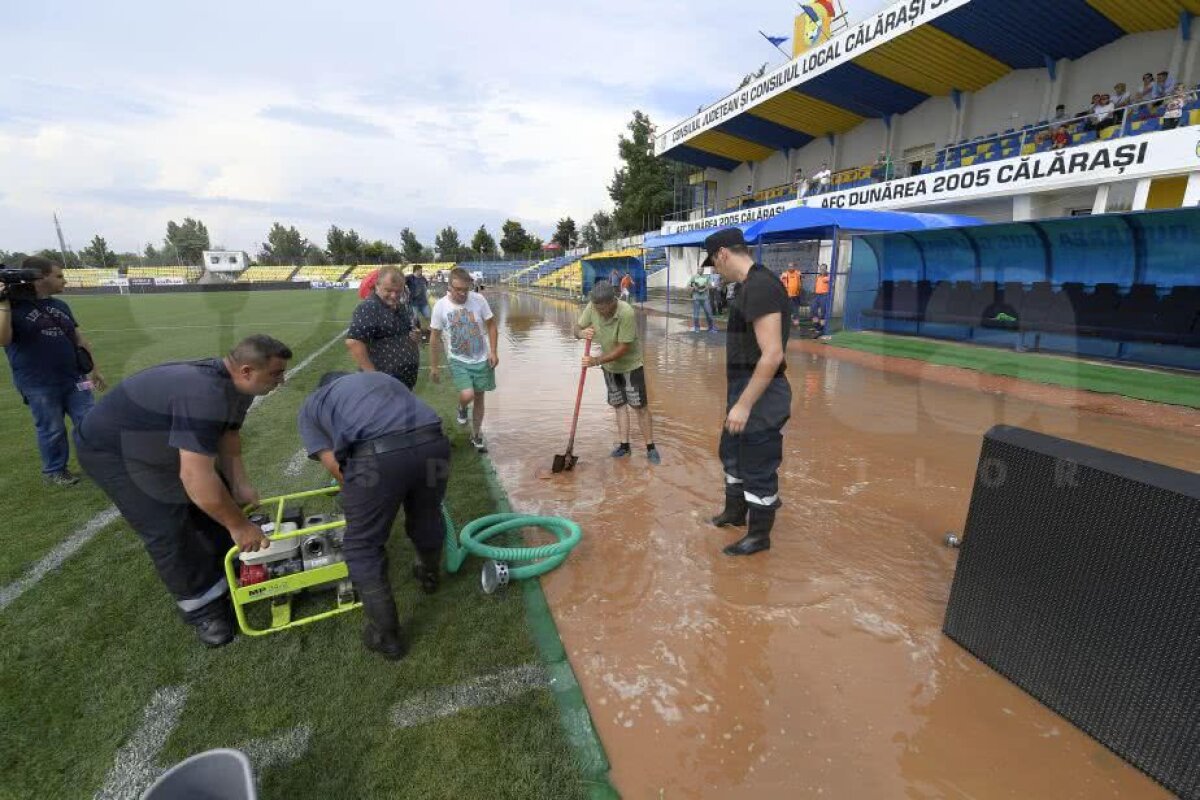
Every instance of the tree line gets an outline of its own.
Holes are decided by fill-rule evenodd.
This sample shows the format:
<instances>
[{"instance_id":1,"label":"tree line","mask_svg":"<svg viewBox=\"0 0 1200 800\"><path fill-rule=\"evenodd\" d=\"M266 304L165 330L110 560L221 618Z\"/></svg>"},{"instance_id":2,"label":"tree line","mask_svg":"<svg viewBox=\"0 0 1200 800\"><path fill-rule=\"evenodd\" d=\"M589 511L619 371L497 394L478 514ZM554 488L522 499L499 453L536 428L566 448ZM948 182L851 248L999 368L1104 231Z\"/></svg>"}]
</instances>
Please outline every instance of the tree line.
<instances>
[{"instance_id":1,"label":"tree line","mask_svg":"<svg viewBox=\"0 0 1200 800\"><path fill-rule=\"evenodd\" d=\"M422 243L408 226L400 231L399 246L383 240L368 241L353 230L330 225L323 245L308 240L294 225L274 222L253 261L266 265L320 265L452 262L542 257L548 253L547 243L511 218L502 224L498 242L483 224L465 245L455 227L447 225L436 235L431 246ZM657 229L668 214L684 203L691 168L653 156L654 125L646 114L635 110L626 131L618 137L617 147L620 163L606 189L614 209L596 211L581 227L569 216L559 219L550 241L558 254L582 246L593 252L603 249L605 241ZM148 243L142 253L114 253L103 236L96 234L87 247L76 253L59 251L48 247L35 253L67 267L200 266L204 250L224 250L228 248L211 246L209 231L201 220L186 217L180 224L169 220L161 247ZM0 250L0 262L16 267L29 254Z\"/></svg>"}]
</instances>

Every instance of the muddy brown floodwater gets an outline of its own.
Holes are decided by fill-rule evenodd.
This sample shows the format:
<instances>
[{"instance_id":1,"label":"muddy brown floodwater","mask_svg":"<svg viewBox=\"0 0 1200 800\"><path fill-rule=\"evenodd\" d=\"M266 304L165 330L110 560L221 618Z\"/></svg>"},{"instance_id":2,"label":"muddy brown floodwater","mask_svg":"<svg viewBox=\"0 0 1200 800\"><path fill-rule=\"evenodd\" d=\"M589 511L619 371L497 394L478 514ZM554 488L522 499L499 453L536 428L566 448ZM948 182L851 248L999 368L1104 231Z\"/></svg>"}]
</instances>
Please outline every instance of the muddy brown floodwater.
<instances>
[{"instance_id":1,"label":"muddy brown floodwater","mask_svg":"<svg viewBox=\"0 0 1200 800\"><path fill-rule=\"evenodd\" d=\"M941 539L964 525L982 434L995 423L1016 425L1194 471L1200 470L1200 414L1185 411L1173 429L1147 427L1123 417L984 392L807 352L788 354L794 413L786 431L780 509L770 553L738 560L719 551L737 535L705 524L722 504L722 473L714 452L724 410L724 354L720 335L691 334L683 321L654 315L641 320L648 383L663 465L650 468L637 435L632 460L608 457L615 435L598 372L589 375L575 451L581 460L573 473L546 479L553 454L564 451L582 347L570 336L574 305L529 295L490 295L503 324L499 391L489 400L487 430L492 458L517 510L569 516L584 528L584 540L562 567L542 579L555 619L610 759L614 784L626 798L1162 798L1169 793L948 640L940 631L957 555Z\"/></svg>"}]
</instances>

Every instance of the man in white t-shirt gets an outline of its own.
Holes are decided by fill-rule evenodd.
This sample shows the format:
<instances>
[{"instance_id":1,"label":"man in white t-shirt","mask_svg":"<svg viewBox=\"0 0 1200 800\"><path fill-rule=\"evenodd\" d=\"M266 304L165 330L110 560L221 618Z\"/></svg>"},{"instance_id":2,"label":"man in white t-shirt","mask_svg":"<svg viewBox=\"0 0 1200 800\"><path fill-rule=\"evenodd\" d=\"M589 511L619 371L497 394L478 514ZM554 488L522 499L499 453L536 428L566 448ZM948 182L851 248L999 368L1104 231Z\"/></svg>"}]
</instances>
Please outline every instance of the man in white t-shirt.
<instances>
[{"instance_id":1,"label":"man in white t-shirt","mask_svg":"<svg viewBox=\"0 0 1200 800\"><path fill-rule=\"evenodd\" d=\"M498 363L498 326L488 303L481 294L471 291L474 281L466 269L456 268L450 272L447 294L438 300L431 313L430 376L434 383L440 383L440 360L444 346L448 352L448 360L455 387L460 391L457 423L465 426L468 422L467 406L473 406L472 444L479 453L487 452L482 435L486 392L495 390L495 368ZM443 345L443 331L448 332L448 341Z\"/></svg>"}]
</instances>

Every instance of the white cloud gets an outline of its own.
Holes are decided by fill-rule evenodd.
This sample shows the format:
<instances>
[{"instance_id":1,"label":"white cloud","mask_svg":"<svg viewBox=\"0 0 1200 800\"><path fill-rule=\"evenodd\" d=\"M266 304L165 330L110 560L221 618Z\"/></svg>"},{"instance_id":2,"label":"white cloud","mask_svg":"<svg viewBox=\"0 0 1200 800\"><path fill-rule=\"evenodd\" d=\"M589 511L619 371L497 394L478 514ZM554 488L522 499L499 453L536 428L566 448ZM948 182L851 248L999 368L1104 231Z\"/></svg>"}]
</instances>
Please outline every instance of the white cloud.
<instances>
[{"instance_id":1,"label":"white cloud","mask_svg":"<svg viewBox=\"0 0 1200 800\"><path fill-rule=\"evenodd\" d=\"M773 55L756 31L790 32L789 10L767 0L749 0L737 8L715 1L620 4L593 0L564 4L549 0L503 4L393 4L352 0L315 9L276 1L248 4L227 0L189 7L129 0L61 9L50 3L12 10L0 35L0 49L12 64L38 64L37 75L0 78L0 248L32 250L51 244L51 212L58 211L76 248L98 231L119 251L161 240L167 219L196 215L206 221L215 242L252 251L275 219L296 226L318 243L330 223L394 241L406 224L428 243L443 224L455 224L465 239L482 222L495 233L505 216L515 216L545 235L562 214L581 220L609 202L605 188L617 163L616 141L636 107L647 111L661 125L670 125L734 86L739 76Z\"/></svg>"}]
</instances>

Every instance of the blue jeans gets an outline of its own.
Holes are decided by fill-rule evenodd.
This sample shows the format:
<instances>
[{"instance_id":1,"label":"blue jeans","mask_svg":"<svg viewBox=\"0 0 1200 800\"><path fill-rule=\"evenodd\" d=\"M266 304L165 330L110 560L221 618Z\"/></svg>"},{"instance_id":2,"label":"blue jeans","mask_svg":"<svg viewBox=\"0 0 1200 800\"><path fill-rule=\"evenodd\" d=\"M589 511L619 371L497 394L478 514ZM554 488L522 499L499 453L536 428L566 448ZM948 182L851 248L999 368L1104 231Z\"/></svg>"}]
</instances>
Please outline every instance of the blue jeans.
<instances>
[{"instance_id":1,"label":"blue jeans","mask_svg":"<svg viewBox=\"0 0 1200 800\"><path fill-rule=\"evenodd\" d=\"M34 419L38 445L43 466L43 474L54 474L66 469L69 456L69 442L66 430L65 417L70 416L73 426L77 428L94 404L92 391L78 389L73 382L55 386L16 387L29 407Z\"/></svg>"},{"instance_id":2,"label":"blue jeans","mask_svg":"<svg viewBox=\"0 0 1200 800\"><path fill-rule=\"evenodd\" d=\"M713 327L713 321L707 295L692 297L693 318L694 326L698 328L700 313L702 310L707 321L707 327Z\"/></svg>"}]
</instances>

